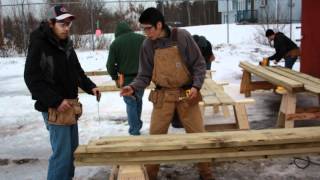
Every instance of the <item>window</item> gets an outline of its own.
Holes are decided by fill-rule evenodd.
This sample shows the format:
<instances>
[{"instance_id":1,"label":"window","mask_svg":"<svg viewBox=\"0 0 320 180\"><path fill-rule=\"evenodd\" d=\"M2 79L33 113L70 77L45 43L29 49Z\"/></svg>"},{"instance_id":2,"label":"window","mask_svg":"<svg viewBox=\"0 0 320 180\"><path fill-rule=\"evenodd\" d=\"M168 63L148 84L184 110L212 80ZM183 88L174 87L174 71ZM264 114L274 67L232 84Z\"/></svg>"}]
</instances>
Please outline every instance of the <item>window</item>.
<instances>
[{"instance_id":1,"label":"window","mask_svg":"<svg viewBox=\"0 0 320 180\"><path fill-rule=\"evenodd\" d=\"M266 7L267 4L267 0L261 0L260 3L260 7L263 7L261 8Z\"/></svg>"}]
</instances>

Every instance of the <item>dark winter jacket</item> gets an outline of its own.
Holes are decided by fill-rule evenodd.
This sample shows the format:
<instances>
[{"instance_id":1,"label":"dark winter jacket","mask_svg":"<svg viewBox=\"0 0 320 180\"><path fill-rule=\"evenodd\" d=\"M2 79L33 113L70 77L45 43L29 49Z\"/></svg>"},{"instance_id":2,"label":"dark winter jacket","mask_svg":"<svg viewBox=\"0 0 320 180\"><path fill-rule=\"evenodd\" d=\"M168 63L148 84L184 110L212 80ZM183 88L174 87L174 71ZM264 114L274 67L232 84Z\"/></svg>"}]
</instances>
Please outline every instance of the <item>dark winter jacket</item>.
<instances>
[{"instance_id":1,"label":"dark winter jacket","mask_svg":"<svg viewBox=\"0 0 320 180\"><path fill-rule=\"evenodd\" d=\"M24 76L25 82L32 95L32 99L36 100L35 109L42 112L47 112L48 107L58 107L64 99L73 99L78 97L78 86L88 93L92 94L92 88L97 86L85 75L83 70L81 67L73 47L72 41L68 39L64 41L57 41L47 23L43 22L40 27L31 33L30 38L27 57L25 67Z\"/></svg>"},{"instance_id":2,"label":"dark winter jacket","mask_svg":"<svg viewBox=\"0 0 320 180\"><path fill-rule=\"evenodd\" d=\"M277 62L281 60L282 58L286 57L287 53L292 50L294 49L298 49L298 46L290 39L283 34L284 33L279 32L275 34L274 43L274 47L276 51L276 53L272 56L267 59L272 60L276 60Z\"/></svg>"},{"instance_id":3,"label":"dark winter jacket","mask_svg":"<svg viewBox=\"0 0 320 180\"><path fill-rule=\"evenodd\" d=\"M210 59L211 58L213 54L212 50L212 46L210 42L203 36L193 35L193 38L197 44L201 52L201 53L205 59L207 63L210 63L211 62Z\"/></svg>"},{"instance_id":4,"label":"dark winter jacket","mask_svg":"<svg viewBox=\"0 0 320 180\"><path fill-rule=\"evenodd\" d=\"M139 54L140 48L144 39L143 35L135 33L131 30L127 23L121 21L117 26L115 33L115 39L112 43L110 47L109 54L107 62L107 69L113 80L117 80L118 76L117 74L120 73L124 74L124 85L130 84L136 76L138 72L139 62Z\"/></svg>"},{"instance_id":5,"label":"dark winter jacket","mask_svg":"<svg viewBox=\"0 0 320 180\"><path fill-rule=\"evenodd\" d=\"M200 90L204 81L206 69L206 64L204 59L198 47L189 32L183 29L177 29L177 46L180 53L183 61L186 65L192 77L192 86ZM140 64L138 76L134 80L130 85L135 89L143 89L149 85L152 77L154 62L154 57L155 49L160 48L165 48L170 47L174 43L171 31L168 27L166 27L167 37L159 38L155 40L147 39L144 41L140 51Z\"/></svg>"}]
</instances>

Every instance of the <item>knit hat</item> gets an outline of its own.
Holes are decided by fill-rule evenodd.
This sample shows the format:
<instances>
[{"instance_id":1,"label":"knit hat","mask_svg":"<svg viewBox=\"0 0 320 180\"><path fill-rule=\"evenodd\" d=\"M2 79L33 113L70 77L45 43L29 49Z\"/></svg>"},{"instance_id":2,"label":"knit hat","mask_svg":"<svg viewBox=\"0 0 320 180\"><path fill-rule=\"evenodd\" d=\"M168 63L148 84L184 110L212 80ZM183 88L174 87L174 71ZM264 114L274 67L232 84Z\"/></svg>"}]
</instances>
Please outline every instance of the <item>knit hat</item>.
<instances>
[{"instance_id":1,"label":"knit hat","mask_svg":"<svg viewBox=\"0 0 320 180\"><path fill-rule=\"evenodd\" d=\"M273 30L269 29L266 31L266 37L268 37L274 34L275 34Z\"/></svg>"},{"instance_id":2,"label":"knit hat","mask_svg":"<svg viewBox=\"0 0 320 180\"><path fill-rule=\"evenodd\" d=\"M75 19L75 16L69 13L67 9L62 5L58 5L51 7L49 10L47 19L54 19L58 21L63 20L68 18Z\"/></svg>"}]
</instances>

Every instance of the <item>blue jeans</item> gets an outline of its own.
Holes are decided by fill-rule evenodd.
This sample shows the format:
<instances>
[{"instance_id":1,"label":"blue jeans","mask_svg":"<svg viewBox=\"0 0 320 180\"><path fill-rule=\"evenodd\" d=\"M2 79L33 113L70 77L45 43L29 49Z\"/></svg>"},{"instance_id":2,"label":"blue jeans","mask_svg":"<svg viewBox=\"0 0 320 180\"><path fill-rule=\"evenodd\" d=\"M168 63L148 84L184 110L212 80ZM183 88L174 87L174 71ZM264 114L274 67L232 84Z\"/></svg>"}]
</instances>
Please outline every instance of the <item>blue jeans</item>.
<instances>
[{"instance_id":1,"label":"blue jeans","mask_svg":"<svg viewBox=\"0 0 320 180\"><path fill-rule=\"evenodd\" d=\"M129 131L128 131L130 135L140 135L140 130L142 127L141 113L142 111L142 99L144 92L144 90L135 90L135 92L134 96L124 96L124 101L126 104L126 108L128 119L129 127Z\"/></svg>"},{"instance_id":2,"label":"blue jeans","mask_svg":"<svg viewBox=\"0 0 320 180\"><path fill-rule=\"evenodd\" d=\"M211 66L212 62L206 62L206 70L211 70Z\"/></svg>"},{"instance_id":3,"label":"blue jeans","mask_svg":"<svg viewBox=\"0 0 320 180\"><path fill-rule=\"evenodd\" d=\"M291 69L292 69L293 66L297 59L297 57L288 57L284 58L285 60L285 67Z\"/></svg>"},{"instance_id":4,"label":"blue jeans","mask_svg":"<svg viewBox=\"0 0 320 180\"><path fill-rule=\"evenodd\" d=\"M48 113L43 111L42 115L47 129L48 129L50 136L50 140L52 151L52 153L49 159L49 164L48 169L47 180L71 180L74 175L75 168L73 163L74 159L73 154L77 147L79 142L78 133L78 128L77 124L68 126L48 124Z\"/></svg>"}]
</instances>

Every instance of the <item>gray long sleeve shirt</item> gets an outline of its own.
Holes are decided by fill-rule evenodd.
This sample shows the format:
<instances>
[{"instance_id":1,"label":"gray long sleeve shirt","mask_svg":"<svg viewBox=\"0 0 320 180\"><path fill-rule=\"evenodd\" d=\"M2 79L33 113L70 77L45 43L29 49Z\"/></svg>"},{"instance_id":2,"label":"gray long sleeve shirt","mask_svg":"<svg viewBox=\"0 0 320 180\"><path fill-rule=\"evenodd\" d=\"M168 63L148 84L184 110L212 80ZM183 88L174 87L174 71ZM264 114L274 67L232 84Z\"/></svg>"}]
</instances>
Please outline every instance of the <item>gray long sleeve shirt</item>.
<instances>
[{"instance_id":1,"label":"gray long sleeve shirt","mask_svg":"<svg viewBox=\"0 0 320 180\"><path fill-rule=\"evenodd\" d=\"M177 46L181 55L183 59L182 59L186 65L192 77L193 82L192 86L201 89L202 85L204 81L206 69L206 63L202 55L200 50L193 39L190 33L183 29L178 29L177 34ZM172 37L167 37L165 38L160 38L156 40L145 39L142 46L140 50L140 59L138 75L137 76L130 85L135 89L143 89L147 87L150 83L152 76L153 69L154 63L154 57L155 49L160 48L165 48L170 47L170 44L172 44Z\"/></svg>"}]
</instances>

